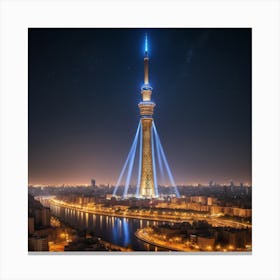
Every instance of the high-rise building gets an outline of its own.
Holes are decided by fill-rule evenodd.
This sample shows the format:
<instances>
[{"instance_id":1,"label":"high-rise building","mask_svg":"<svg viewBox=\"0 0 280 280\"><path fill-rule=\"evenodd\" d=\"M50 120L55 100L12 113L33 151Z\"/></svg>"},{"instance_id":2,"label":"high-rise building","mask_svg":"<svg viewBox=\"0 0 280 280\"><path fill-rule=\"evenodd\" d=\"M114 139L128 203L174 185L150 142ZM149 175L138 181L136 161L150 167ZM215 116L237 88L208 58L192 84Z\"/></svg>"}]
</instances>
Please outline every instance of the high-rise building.
<instances>
[{"instance_id":1,"label":"high-rise building","mask_svg":"<svg viewBox=\"0 0 280 280\"><path fill-rule=\"evenodd\" d=\"M47 237L40 237L34 236L28 239L28 250L31 251L49 251L48 241Z\"/></svg>"},{"instance_id":2,"label":"high-rise building","mask_svg":"<svg viewBox=\"0 0 280 280\"><path fill-rule=\"evenodd\" d=\"M142 137L141 141L142 147L142 162L141 171L140 192L140 196L145 197L151 197L155 196L154 172L153 170L152 135L153 112L155 104L151 99L152 92L152 88L149 83L149 67L148 44L147 37L146 35L145 44L144 67L144 83L141 89L142 101L138 105L140 110L141 120L141 125L142 129L140 137Z\"/></svg>"},{"instance_id":3,"label":"high-rise building","mask_svg":"<svg viewBox=\"0 0 280 280\"><path fill-rule=\"evenodd\" d=\"M38 227L36 226L41 226L42 224L42 210L41 208L39 209L35 209L34 212L34 218L35 226Z\"/></svg>"},{"instance_id":4,"label":"high-rise building","mask_svg":"<svg viewBox=\"0 0 280 280\"><path fill-rule=\"evenodd\" d=\"M31 235L34 233L34 217L28 217L28 234Z\"/></svg>"},{"instance_id":5,"label":"high-rise building","mask_svg":"<svg viewBox=\"0 0 280 280\"><path fill-rule=\"evenodd\" d=\"M94 187L96 186L96 183L95 179L91 179L91 186Z\"/></svg>"},{"instance_id":6,"label":"high-rise building","mask_svg":"<svg viewBox=\"0 0 280 280\"><path fill-rule=\"evenodd\" d=\"M45 227L49 227L50 225L50 208L43 207L39 209L35 209L34 214L34 219L35 227L41 227L41 226Z\"/></svg>"},{"instance_id":7,"label":"high-rise building","mask_svg":"<svg viewBox=\"0 0 280 280\"><path fill-rule=\"evenodd\" d=\"M50 208L45 208L45 206L42 210L42 226L45 227L49 227L50 225L50 219L51 215L50 212Z\"/></svg>"},{"instance_id":8,"label":"high-rise building","mask_svg":"<svg viewBox=\"0 0 280 280\"><path fill-rule=\"evenodd\" d=\"M230 191L232 191L233 193L234 189L234 183L232 179L230 182Z\"/></svg>"}]
</instances>

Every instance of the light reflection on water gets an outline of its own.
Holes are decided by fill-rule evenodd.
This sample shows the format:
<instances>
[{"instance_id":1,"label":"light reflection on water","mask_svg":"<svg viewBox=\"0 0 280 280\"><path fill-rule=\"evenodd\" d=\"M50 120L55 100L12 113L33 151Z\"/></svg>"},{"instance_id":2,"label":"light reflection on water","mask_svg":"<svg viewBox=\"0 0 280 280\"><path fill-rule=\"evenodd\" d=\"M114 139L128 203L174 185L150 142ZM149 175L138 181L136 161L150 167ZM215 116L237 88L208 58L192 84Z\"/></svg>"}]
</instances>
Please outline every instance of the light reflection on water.
<instances>
[{"instance_id":1,"label":"light reflection on water","mask_svg":"<svg viewBox=\"0 0 280 280\"><path fill-rule=\"evenodd\" d=\"M58 206L51 205L51 210L54 215L58 217L64 222L68 224L74 228L79 230L84 231L90 232L106 241L125 247L129 247L128 246L134 250L143 251L155 251L164 250L164 249L153 246L142 241L135 237L135 233L137 229L142 228L147 226L156 225L160 222L136 219L113 217L100 215L96 215L91 213L85 213L81 211L77 210L70 209Z\"/></svg>"}]
</instances>

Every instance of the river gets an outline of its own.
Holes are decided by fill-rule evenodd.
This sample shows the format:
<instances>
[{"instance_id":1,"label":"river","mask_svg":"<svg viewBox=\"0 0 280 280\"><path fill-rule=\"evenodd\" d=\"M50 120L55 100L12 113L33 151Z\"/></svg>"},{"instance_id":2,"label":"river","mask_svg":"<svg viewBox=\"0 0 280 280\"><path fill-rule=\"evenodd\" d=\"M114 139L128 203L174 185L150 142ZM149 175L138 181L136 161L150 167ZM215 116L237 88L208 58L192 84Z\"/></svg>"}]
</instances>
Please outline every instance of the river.
<instances>
[{"instance_id":1,"label":"river","mask_svg":"<svg viewBox=\"0 0 280 280\"><path fill-rule=\"evenodd\" d=\"M137 229L153 225L157 225L164 222L151 221L139 219L114 217L83 212L78 210L75 210L51 204L51 213L61 219L61 221L68 224L75 229L80 230L85 230L88 232L92 232L95 236L100 237L104 240L123 247L129 247L135 251L166 251L166 249L151 245L147 243L140 240L134 235Z\"/></svg>"}]
</instances>

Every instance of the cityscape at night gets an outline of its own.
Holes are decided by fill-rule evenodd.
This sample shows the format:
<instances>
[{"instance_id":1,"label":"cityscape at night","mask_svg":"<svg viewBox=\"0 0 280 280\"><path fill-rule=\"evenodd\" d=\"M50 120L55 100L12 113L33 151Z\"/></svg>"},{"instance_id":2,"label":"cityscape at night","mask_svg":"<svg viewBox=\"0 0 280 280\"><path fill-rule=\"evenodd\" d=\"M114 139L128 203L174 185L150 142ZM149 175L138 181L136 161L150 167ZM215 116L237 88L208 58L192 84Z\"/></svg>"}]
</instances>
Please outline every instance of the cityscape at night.
<instances>
[{"instance_id":1,"label":"cityscape at night","mask_svg":"<svg viewBox=\"0 0 280 280\"><path fill-rule=\"evenodd\" d=\"M252 252L252 168L251 47L251 28L182 28L178 29L150 28L111 29L99 28L29 28L28 35L28 251L60 252L83 251L130 252L139 251L162 252L239 252Z\"/></svg>"}]
</instances>

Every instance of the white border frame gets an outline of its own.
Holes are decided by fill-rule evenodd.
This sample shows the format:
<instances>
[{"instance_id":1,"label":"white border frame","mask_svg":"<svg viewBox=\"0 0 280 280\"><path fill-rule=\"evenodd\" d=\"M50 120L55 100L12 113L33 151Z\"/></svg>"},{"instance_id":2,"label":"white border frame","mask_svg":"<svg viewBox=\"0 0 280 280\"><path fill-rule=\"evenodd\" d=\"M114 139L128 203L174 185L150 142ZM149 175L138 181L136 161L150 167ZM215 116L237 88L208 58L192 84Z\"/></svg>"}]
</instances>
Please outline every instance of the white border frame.
<instances>
[{"instance_id":1,"label":"white border frame","mask_svg":"<svg viewBox=\"0 0 280 280\"><path fill-rule=\"evenodd\" d=\"M279 262L279 131L279 1L250 0L238 1L140 1L102 1L26 1L0 0L1 70L1 178L1 200L0 279L166 279L280 279ZM27 249L27 173L27 32L28 27L253 27L253 254L241 256L205 255L155 255L122 255L66 255L28 255Z\"/></svg>"}]
</instances>

